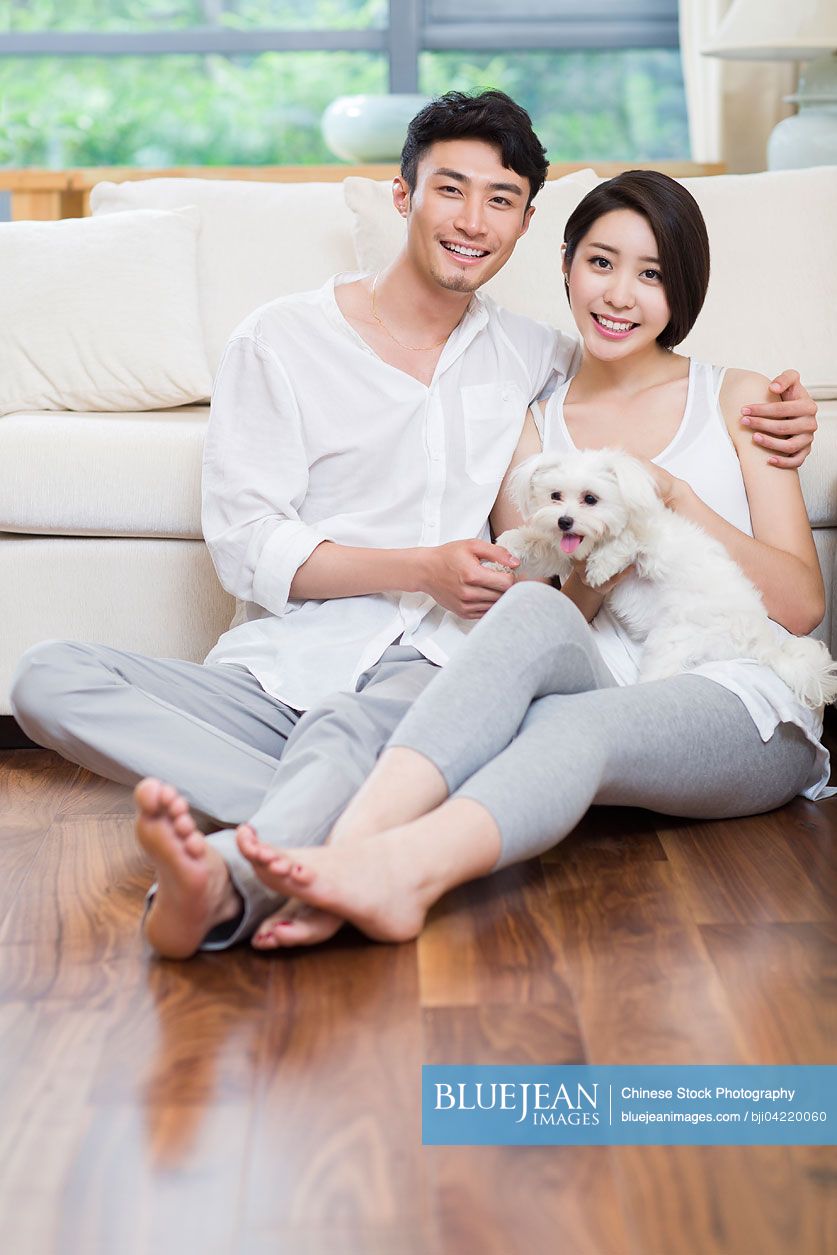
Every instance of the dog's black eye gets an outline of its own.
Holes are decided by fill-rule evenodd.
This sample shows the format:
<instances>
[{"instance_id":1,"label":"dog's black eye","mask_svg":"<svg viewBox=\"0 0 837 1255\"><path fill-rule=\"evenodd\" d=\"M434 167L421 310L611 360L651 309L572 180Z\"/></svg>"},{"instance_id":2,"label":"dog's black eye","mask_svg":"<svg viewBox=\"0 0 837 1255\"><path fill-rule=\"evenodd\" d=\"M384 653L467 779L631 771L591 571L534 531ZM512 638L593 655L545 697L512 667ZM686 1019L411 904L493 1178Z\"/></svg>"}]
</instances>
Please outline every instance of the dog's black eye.
<instances>
[{"instance_id":1,"label":"dog's black eye","mask_svg":"<svg viewBox=\"0 0 837 1255\"><path fill-rule=\"evenodd\" d=\"M551 499L555 501L561 501L562 497L561 493L557 491L551 492Z\"/></svg>"},{"instance_id":2,"label":"dog's black eye","mask_svg":"<svg viewBox=\"0 0 837 1255\"><path fill-rule=\"evenodd\" d=\"M597 504L598 498L589 493L584 495L584 503L590 506Z\"/></svg>"}]
</instances>

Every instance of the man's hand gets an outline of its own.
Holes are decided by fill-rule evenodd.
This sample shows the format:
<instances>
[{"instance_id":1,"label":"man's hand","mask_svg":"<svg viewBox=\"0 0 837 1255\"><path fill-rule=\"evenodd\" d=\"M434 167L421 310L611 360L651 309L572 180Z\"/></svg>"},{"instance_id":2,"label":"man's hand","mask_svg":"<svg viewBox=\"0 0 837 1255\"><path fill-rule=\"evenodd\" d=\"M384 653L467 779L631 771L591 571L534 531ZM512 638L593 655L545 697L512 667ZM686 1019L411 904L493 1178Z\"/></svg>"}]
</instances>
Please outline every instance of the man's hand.
<instances>
[{"instance_id":1,"label":"man's hand","mask_svg":"<svg viewBox=\"0 0 837 1255\"><path fill-rule=\"evenodd\" d=\"M790 469L798 468L810 452L817 427L816 416L818 407L800 381L798 371L787 370L770 383L770 389L782 398L772 403L747 405L741 409L741 423L754 431L754 442L774 452L768 461L772 464Z\"/></svg>"},{"instance_id":2,"label":"man's hand","mask_svg":"<svg viewBox=\"0 0 837 1255\"><path fill-rule=\"evenodd\" d=\"M422 571L418 590L432 596L439 605L465 619L478 619L515 583L514 573L494 570L482 565L483 561L495 562L515 569L520 562L503 547L482 540L474 539L453 542L421 551Z\"/></svg>"}]
</instances>

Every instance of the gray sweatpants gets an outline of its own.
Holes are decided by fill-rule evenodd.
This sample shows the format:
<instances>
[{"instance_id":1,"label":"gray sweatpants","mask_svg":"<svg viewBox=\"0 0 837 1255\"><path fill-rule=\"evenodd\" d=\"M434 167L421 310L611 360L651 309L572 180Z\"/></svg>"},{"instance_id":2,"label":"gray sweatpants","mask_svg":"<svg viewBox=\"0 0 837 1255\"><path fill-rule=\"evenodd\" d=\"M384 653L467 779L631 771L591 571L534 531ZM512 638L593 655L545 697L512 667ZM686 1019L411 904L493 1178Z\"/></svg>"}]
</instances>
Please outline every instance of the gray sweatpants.
<instances>
[{"instance_id":1,"label":"gray sweatpants","mask_svg":"<svg viewBox=\"0 0 837 1255\"><path fill-rule=\"evenodd\" d=\"M739 697L707 677L689 674L620 688L601 659L588 624L569 599L549 586L527 581L511 588L473 630L449 664L405 716L388 744L418 750L440 770L453 797L475 799L491 813L500 830L502 846L497 868L535 856L569 834L593 803L644 807L668 814L701 818L733 817L765 812L786 803L804 788L817 752L798 727L783 722L765 744Z\"/></svg>"},{"instance_id":2,"label":"gray sweatpants","mask_svg":"<svg viewBox=\"0 0 837 1255\"><path fill-rule=\"evenodd\" d=\"M254 676L240 665L202 665L175 659L149 657L96 644L49 639L28 649L19 660L12 683L11 704L17 721L29 738L98 774L131 786L150 775L171 783L187 798L200 827L222 827L208 838L222 854L244 905L242 917L208 934L202 949L221 949L250 936L264 918L284 900L264 887L237 849L234 827L248 821L266 842L296 846L322 843L334 822L370 772L389 735L438 668L411 647L391 646L379 661L359 678L355 692L339 692L303 715L266 693Z\"/></svg>"}]
</instances>

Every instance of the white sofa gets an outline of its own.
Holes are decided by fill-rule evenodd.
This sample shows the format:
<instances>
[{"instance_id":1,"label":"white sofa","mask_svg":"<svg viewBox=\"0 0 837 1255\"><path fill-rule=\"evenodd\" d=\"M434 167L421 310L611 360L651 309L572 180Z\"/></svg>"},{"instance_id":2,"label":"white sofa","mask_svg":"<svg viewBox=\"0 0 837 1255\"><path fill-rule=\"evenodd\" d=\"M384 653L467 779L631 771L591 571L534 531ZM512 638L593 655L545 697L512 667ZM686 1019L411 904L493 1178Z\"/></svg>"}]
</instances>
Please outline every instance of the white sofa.
<instances>
[{"instance_id":1,"label":"white sofa","mask_svg":"<svg viewBox=\"0 0 837 1255\"><path fill-rule=\"evenodd\" d=\"M126 395L124 378L97 405L84 406L85 389L61 384L66 361L45 384L50 361L36 362L38 390L39 404L25 403L0 417L0 581L4 593L3 631L0 640L0 715L10 714L9 684L17 659L30 644L49 637L88 640L155 655L201 661L235 615L235 600L220 586L200 534L200 470L210 379L229 333L252 308L279 295L318 286L333 272L378 268L398 246L403 225L389 204L389 185L353 178L342 184L265 184L216 180L160 179L97 186L92 197L93 218L76 222L59 242L58 261L44 273L40 234L28 265L26 232L17 234L8 253L18 271L18 291L50 342L71 334L75 355L85 359L84 324L67 293L62 248L69 250L104 217L136 210L170 211L195 205L197 325L190 330L206 360L201 385L191 364L164 407L149 407L149 391L137 381L138 406L107 399ZM713 249L713 272L707 304L684 348L700 358L772 372L795 365L820 401L820 432L802 478L828 592L828 612L819 633L837 653L837 617L832 614L837 554L837 234L833 229L837 168L685 180L705 211ZM491 288L501 302L574 331L559 275L559 247L567 214L598 178L589 170L549 183L539 197L532 228ZM91 285L119 282L122 268L110 262L99 276L87 270L85 310L101 318L103 301ZM170 301L154 296L160 308L159 353L171 352L174 332L163 328ZM12 352L5 396L14 395L18 365ZM132 283L140 286L156 260L146 255ZM19 347L21 379L34 366L25 344ZM0 323L15 316L0 298ZM180 310L175 323L180 336L188 316ZM188 404L172 405L182 384ZM0 252L5 231L19 224L0 224ZM59 224L38 224L42 231L66 228ZM132 291L128 311L141 309Z\"/></svg>"}]
</instances>

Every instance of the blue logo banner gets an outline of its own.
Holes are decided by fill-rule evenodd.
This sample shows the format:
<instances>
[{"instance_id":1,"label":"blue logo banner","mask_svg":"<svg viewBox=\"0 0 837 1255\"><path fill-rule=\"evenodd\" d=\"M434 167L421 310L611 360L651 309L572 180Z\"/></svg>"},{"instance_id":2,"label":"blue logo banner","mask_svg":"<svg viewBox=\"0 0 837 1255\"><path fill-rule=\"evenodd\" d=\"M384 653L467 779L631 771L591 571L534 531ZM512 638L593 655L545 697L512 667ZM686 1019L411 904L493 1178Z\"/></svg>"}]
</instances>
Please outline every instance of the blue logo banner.
<instances>
[{"instance_id":1,"label":"blue logo banner","mask_svg":"<svg viewBox=\"0 0 837 1255\"><path fill-rule=\"evenodd\" d=\"M422 1070L423 1145L837 1145L837 1066L757 1066L735 1065L658 1066L507 1066L425 1065Z\"/></svg>"}]
</instances>

